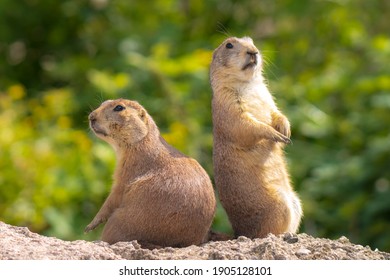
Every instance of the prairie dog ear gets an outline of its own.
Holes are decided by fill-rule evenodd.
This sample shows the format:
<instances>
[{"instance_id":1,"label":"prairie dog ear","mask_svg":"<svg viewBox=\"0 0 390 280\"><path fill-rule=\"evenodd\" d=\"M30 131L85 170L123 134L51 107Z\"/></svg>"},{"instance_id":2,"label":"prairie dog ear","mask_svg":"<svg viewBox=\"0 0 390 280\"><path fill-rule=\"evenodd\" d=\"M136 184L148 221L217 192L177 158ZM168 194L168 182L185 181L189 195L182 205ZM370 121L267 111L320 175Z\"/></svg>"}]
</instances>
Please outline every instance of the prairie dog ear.
<instances>
[{"instance_id":1,"label":"prairie dog ear","mask_svg":"<svg viewBox=\"0 0 390 280\"><path fill-rule=\"evenodd\" d=\"M215 60L217 55L215 50L212 55L212 59Z\"/></svg>"},{"instance_id":2,"label":"prairie dog ear","mask_svg":"<svg viewBox=\"0 0 390 280\"><path fill-rule=\"evenodd\" d=\"M145 122L146 122L146 113L145 109L141 108L138 114L139 114L139 116L141 119L142 120Z\"/></svg>"}]
</instances>

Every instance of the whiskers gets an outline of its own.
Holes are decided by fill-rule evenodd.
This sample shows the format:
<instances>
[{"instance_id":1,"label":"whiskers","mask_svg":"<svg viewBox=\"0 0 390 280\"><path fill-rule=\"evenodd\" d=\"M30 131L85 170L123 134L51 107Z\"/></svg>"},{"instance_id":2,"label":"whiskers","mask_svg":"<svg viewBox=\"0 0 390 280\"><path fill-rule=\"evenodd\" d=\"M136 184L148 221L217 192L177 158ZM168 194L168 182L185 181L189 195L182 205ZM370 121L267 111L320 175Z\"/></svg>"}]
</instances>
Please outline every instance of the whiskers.
<instances>
[{"instance_id":1,"label":"whiskers","mask_svg":"<svg viewBox=\"0 0 390 280\"><path fill-rule=\"evenodd\" d=\"M94 103L97 103L92 105L89 101L87 104L88 108L84 113L85 113L85 117L82 122L88 126L89 133L95 134L93 133L95 132L91 129L89 120L88 116L102 103L104 102L104 98L102 93L101 91L95 96L94 101Z\"/></svg>"},{"instance_id":2,"label":"whiskers","mask_svg":"<svg viewBox=\"0 0 390 280\"><path fill-rule=\"evenodd\" d=\"M273 53L271 54L277 53L277 51L263 50L261 51L263 64L262 71L264 75L265 70L274 78L276 78L276 76L272 69L278 69L278 66L271 61L270 56L269 54Z\"/></svg>"},{"instance_id":3,"label":"whiskers","mask_svg":"<svg viewBox=\"0 0 390 280\"><path fill-rule=\"evenodd\" d=\"M226 38L233 37L227 29L223 24L224 23L222 23L218 21L217 26L218 30L217 28L217 32L222 34L226 36Z\"/></svg>"}]
</instances>

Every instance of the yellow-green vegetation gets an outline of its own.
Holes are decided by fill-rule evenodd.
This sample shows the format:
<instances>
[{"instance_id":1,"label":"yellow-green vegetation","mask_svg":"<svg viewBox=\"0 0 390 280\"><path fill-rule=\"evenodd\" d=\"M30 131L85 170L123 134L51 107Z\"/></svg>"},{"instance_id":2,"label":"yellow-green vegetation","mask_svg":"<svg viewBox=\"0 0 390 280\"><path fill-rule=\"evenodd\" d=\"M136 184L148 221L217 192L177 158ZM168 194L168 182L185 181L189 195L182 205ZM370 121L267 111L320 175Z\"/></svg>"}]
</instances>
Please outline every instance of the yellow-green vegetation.
<instances>
[{"instance_id":1,"label":"yellow-green vegetation","mask_svg":"<svg viewBox=\"0 0 390 280\"><path fill-rule=\"evenodd\" d=\"M212 177L212 155L211 91L208 79L208 69L213 49L228 36L251 36L266 58L265 74L279 106L292 122L292 143L286 150L292 180L303 201L305 216L300 230L316 236L333 238L345 235L355 242L390 252L390 74L389 1L372 0L312 1L271 0L217 1L183 1L73 0L61 1L39 0L2 0L0 7L0 220L14 225L29 226L32 231L65 239L97 239L99 231L85 236L82 231L99 209L110 189L112 173L115 167L115 155L111 148L89 132L87 118L89 112L104 100L122 97L139 101L155 119L167 141L183 152L197 159ZM230 227L223 210L219 207L213 226L215 230L230 232Z\"/></svg>"}]
</instances>

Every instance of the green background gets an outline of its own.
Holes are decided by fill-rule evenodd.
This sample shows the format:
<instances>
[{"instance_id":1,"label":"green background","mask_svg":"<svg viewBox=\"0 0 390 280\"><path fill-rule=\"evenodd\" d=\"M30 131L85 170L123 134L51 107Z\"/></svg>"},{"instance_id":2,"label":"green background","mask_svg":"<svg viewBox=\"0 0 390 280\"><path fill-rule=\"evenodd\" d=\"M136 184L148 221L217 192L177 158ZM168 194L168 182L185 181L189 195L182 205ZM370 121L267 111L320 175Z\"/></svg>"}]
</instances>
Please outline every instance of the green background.
<instances>
[{"instance_id":1,"label":"green background","mask_svg":"<svg viewBox=\"0 0 390 280\"><path fill-rule=\"evenodd\" d=\"M63 0L1 0L0 5L0 220L14 225L27 226L35 232L68 240L83 239L91 240L99 238L99 230L85 236L82 231L98 211L109 191L116 157L110 146L97 138L88 129L87 114L104 100L122 97L139 101L153 117L167 141L181 151L197 159L212 177L212 150L211 95L208 74L212 51L228 36L251 36L266 60L265 75L279 107L292 123L292 143L285 150L293 183L303 202L305 215L300 230L318 237L337 238L344 235L354 242L390 252L390 42L389 33L390 1L371 0L295 1L291 0L199 1ZM213 229L230 233L231 229L223 210L219 207L213 225Z\"/></svg>"}]
</instances>

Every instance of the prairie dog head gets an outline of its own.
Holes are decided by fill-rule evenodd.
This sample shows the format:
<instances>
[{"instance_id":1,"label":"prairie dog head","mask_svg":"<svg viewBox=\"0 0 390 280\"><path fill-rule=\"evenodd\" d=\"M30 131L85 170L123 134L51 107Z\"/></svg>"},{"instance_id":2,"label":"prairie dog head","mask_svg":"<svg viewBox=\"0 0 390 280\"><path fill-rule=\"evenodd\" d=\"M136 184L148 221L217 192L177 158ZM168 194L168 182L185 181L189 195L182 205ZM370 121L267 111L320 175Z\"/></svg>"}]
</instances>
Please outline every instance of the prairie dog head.
<instances>
[{"instance_id":1,"label":"prairie dog head","mask_svg":"<svg viewBox=\"0 0 390 280\"><path fill-rule=\"evenodd\" d=\"M249 37L238 38L234 37L230 37L223 42L213 53L213 57L210 69L210 76L212 84L217 80L225 84L229 82L247 82L257 77L261 77L262 59L259 51L255 46L252 39Z\"/></svg>"},{"instance_id":2,"label":"prairie dog head","mask_svg":"<svg viewBox=\"0 0 390 280\"><path fill-rule=\"evenodd\" d=\"M107 142L115 148L130 146L142 140L149 133L149 128L150 118L145 109L138 102L122 99L118 99L116 100L108 100L103 103L89 115L89 123L92 130L98 137Z\"/></svg>"}]
</instances>

